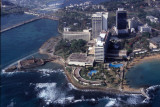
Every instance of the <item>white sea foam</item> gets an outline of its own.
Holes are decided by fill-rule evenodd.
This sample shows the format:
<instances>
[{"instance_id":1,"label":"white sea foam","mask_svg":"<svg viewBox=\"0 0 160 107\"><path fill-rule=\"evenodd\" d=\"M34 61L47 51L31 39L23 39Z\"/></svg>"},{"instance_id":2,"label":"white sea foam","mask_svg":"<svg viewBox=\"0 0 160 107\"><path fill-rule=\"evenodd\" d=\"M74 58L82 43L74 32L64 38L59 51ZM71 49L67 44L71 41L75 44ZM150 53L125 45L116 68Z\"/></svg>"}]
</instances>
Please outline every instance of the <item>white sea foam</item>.
<instances>
[{"instance_id":1,"label":"white sea foam","mask_svg":"<svg viewBox=\"0 0 160 107\"><path fill-rule=\"evenodd\" d=\"M10 104L6 106L9 107L14 107L14 103L13 99L12 99Z\"/></svg>"},{"instance_id":2,"label":"white sea foam","mask_svg":"<svg viewBox=\"0 0 160 107\"><path fill-rule=\"evenodd\" d=\"M73 104L74 103L85 101L89 101L94 102L96 101L94 98L88 99L81 98L81 99L74 100Z\"/></svg>"},{"instance_id":3,"label":"white sea foam","mask_svg":"<svg viewBox=\"0 0 160 107\"><path fill-rule=\"evenodd\" d=\"M80 99L78 100L74 100L74 103L81 102L83 101Z\"/></svg>"},{"instance_id":4,"label":"white sea foam","mask_svg":"<svg viewBox=\"0 0 160 107\"><path fill-rule=\"evenodd\" d=\"M126 102L129 104L137 104L141 103L140 100L140 99L139 95L131 95L130 97L129 95L129 99L128 97Z\"/></svg>"},{"instance_id":5,"label":"white sea foam","mask_svg":"<svg viewBox=\"0 0 160 107\"><path fill-rule=\"evenodd\" d=\"M143 100L144 102L143 97L143 95L139 94L123 94L125 95L121 95L118 97L125 96L127 97L127 100L125 102L123 99L119 98L118 100L123 102L127 104L132 104L130 105L134 104L133 105L144 103Z\"/></svg>"},{"instance_id":6,"label":"white sea foam","mask_svg":"<svg viewBox=\"0 0 160 107\"><path fill-rule=\"evenodd\" d=\"M24 71L15 70L14 72L5 72L4 68L3 70L2 68L1 74L4 75L10 76L14 74L20 73L24 73Z\"/></svg>"},{"instance_id":7,"label":"white sea foam","mask_svg":"<svg viewBox=\"0 0 160 107\"><path fill-rule=\"evenodd\" d=\"M72 90L73 89L78 90L72 83L68 83L69 89Z\"/></svg>"},{"instance_id":8,"label":"white sea foam","mask_svg":"<svg viewBox=\"0 0 160 107\"><path fill-rule=\"evenodd\" d=\"M52 103L59 104L63 104L73 102L74 98L74 96L67 96L66 93L60 90L56 87L56 83L38 83L35 88L37 92L38 91L39 92L37 96L45 101L47 105L48 104Z\"/></svg>"},{"instance_id":9,"label":"white sea foam","mask_svg":"<svg viewBox=\"0 0 160 107\"><path fill-rule=\"evenodd\" d=\"M60 69L54 70L52 69L39 69L37 70L43 74L43 76L50 76L50 74L55 73L64 73L62 71L64 70Z\"/></svg>"},{"instance_id":10,"label":"white sea foam","mask_svg":"<svg viewBox=\"0 0 160 107\"><path fill-rule=\"evenodd\" d=\"M107 107L115 106L116 102L116 100L112 100L108 102L108 103L104 106Z\"/></svg>"},{"instance_id":11,"label":"white sea foam","mask_svg":"<svg viewBox=\"0 0 160 107\"><path fill-rule=\"evenodd\" d=\"M160 88L160 85L155 85L153 86L152 86L146 89L146 92L153 90L157 89L155 88Z\"/></svg>"},{"instance_id":12,"label":"white sea foam","mask_svg":"<svg viewBox=\"0 0 160 107\"><path fill-rule=\"evenodd\" d=\"M159 89L160 91L160 85L153 85L155 86L150 86L150 87L146 89L146 92L147 96L151 97L150 94L150 91L154 91L152 92L156 91L154 90ZM143 102L144 103L149 103L149 100L151 100L146 98ZM154 94L156 93L153 93L153 96L151 96L154 97Z\"/></svg>"}]
</instances>

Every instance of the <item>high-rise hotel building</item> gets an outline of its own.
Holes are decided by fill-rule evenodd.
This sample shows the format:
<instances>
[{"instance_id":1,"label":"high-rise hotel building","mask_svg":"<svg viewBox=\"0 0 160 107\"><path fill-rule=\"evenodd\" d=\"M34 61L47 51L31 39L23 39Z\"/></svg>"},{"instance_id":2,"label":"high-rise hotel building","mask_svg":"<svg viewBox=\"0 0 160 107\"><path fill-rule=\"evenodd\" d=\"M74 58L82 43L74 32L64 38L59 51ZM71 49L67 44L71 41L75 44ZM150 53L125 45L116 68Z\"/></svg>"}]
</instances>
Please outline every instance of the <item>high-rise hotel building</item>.
<instances>
[{"instance_id":1,"label":"high-rise hotel building","mask_svg":"<svg viewBox=\"0 0 160 107\"><path fill-rule=\"evenodd\" d=\"M126 10L125 10L122 8L118 8L118 10L116 12L116 32L119 36L119 34L124 34L128 33L127 24L127 14Z\"/></svg>"},{"instance_id":2,"label":"high-rise hotel building","mask_svg":"<svg viewBox=\"0 0 160 107\"><path fill-rule=\"evenodd\" d=\"M97 12L97 13L92 15L92 36L93 38L97 38L102 30L107 31L108 30L108 26L107 22L108 18L108 12L103 12L105 13L101 12Z\"/></svg>"}]
</instances>

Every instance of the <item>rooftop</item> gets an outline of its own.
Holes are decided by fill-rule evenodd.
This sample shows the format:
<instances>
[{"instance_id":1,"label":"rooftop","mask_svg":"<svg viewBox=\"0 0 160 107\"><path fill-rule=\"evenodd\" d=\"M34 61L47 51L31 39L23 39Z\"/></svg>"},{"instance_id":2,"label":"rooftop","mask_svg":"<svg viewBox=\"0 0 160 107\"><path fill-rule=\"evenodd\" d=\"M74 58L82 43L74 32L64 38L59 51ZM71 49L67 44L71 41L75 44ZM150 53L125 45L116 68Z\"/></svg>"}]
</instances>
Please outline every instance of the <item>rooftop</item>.
<instances>
[{"instance_id":1,"label":"rooftop","mask_svg":"<svg viewBox=\"0 0 160 107\"><path fill-rule=\"evenodd\" d=\"M73 34L76 35L74 34L78 35L85 34L89 34L91 32L75 32L69 31L67 32L62 33L65 34Z\"/></svg>"},{"instance_id":2,"label":"rooftop","mask_svg":"<svg viewBox=\"0 0 160 107\"><path fill-rule=\"evenodd\" d=\"M82 62L89 63L93 63L94 62L94 58L90 56L86 56L88 55L85 53L74 53L69 56L69 61Z\"/></svg>"},{"instance_id":3,"label":"rooftop","mask_svg":"<svg viewBox=\"0 0 160 107\"><path fill-rule=\"evenodd\" d=\"M155 43L159 45L160 47L160 36L156 37L154 37L150 39L150 41Z\"/></svg>"},{"instance_id":4,"label":"rooftop","mask_svg":"<svg viewBox=\"0 0 160 107\"><path fill-rule=\"evenodd\" d=\"M71 54L69 58L71 62L72 61L85 62L87 57L87 54L85 53L74 53L72 54Z\"/></svg>"}]
</instances>

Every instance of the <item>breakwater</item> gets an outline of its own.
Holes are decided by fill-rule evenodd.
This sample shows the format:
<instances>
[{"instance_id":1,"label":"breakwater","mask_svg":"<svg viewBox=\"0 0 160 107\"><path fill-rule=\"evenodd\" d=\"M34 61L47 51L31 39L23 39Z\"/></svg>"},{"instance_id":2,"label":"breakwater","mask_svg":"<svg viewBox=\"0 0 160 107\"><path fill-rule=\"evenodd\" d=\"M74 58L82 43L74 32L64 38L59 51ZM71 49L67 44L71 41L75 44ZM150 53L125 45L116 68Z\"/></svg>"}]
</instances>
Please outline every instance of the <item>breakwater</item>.
<instances>
[{"instance_id":1,"label":"breakwater","mask_svg":"<svg viewBox=\"0 0 160 107\"><path fill-rule=\"evenodd\" d=\"M38 17L28 20L22 22L12 26L6 28L1 30L0 33L1 31L1 33L15 28L23 25L29 23L33 22L40 19L47 19L54 20L58 20L60 19L54 16L41 16L39 17Z\"/></svg>"}]
</instances>

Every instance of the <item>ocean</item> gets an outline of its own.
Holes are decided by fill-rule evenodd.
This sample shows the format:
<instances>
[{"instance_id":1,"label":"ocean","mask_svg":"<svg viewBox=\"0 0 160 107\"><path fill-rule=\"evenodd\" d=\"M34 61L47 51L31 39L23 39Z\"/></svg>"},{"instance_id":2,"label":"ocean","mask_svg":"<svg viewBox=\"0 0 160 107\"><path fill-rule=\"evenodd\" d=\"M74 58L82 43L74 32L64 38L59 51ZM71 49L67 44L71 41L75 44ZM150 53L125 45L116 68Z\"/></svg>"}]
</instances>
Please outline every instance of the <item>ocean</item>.
<instances>
[{"instance_id":1,"label":"ocean","mask_svg":"<svg viewBox=\"0 0 160 107\"><path fill-rule=\"evenodd\" d=\"M131 87L137 88L146 87L150 87L149 90L150 90L149 95L153 98L151 102L153 107L158 107L160 104L160 65L159 67L160 63L160 60L158 59L156 60L151 60L147 62L143 62L139 64L134 67L129 71L127 72L126 76L127 80L129 83Z\"/></svg>"},{"instance_id":2,"label":"ocean","mask_svg":"<svg viewBox=\"0 0 160 107\"><path fill-rule=\"evenodd\" d=\"M35 21L31 23L29 23L24 25L10 30L2 33L1 36L1 63L2 67L4 67L18 60L31 54L32 54L36 53L42 44L47 40L53 36L57 36L58 34L57 27L59 22L46 19L42 19L40 20ZM19 18L23 18L23 16ZM25 16L27 15L25 14L24 14ZM14 16L10 17L13 18L13 17ZM15 16L16 18L18 17L16 16Z\"/></svg>"}]
</instances>

